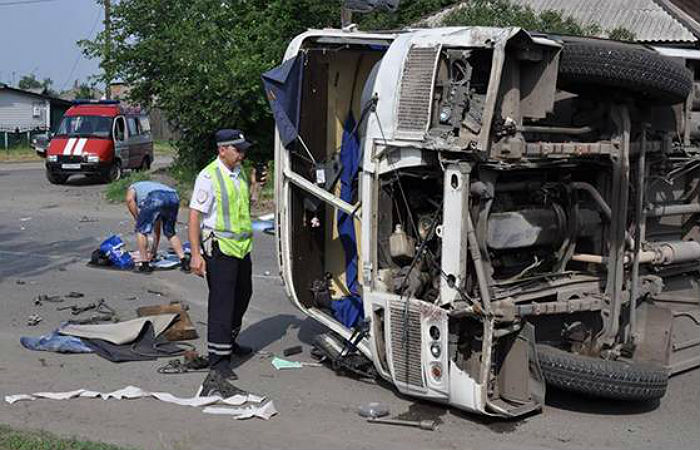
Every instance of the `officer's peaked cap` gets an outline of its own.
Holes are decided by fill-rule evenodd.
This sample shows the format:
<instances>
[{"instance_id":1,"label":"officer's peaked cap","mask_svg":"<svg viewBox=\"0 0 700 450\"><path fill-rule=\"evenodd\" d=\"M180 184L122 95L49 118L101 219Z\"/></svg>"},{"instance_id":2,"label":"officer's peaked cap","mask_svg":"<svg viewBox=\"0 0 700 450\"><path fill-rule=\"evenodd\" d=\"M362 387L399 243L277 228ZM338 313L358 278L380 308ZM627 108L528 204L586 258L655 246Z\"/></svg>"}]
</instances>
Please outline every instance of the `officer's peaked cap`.
<instances>
[{"instance_id":1,"label":"officer's peaked cap","mask_svg":"<svg viewBox=\"0 0 700 450\"><path fill-rule=\"evenodd\" d=\"M217 146L231 145L235 146L239 150L244 151L251 147L253 144L247 140L241 131L236 129L221 129L216 132L215 137Z\"/></svg>"}]
</instances>

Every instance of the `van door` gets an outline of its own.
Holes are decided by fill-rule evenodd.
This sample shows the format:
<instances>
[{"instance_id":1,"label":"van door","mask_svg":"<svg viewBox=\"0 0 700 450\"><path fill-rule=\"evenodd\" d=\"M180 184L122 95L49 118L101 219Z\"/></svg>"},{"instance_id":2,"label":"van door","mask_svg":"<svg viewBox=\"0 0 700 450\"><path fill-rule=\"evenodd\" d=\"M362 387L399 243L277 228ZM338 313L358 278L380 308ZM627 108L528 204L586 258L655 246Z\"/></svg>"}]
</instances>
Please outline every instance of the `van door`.
<instances>
[{"instance_id":1,"label":"van door","mask_svg":"<svg viewBox=\"0 0 700 450\"><path fill-rule=\"evenodd\" d=\"M122 115L115 118L113 129L114 153L114 157L120 160L123 168L129 165L129 156L128 133L125 119Z\"/></svg>"},{"instance_id":2,"label":"van door","mask_svg":"<svg viewBox=\"0 0 700 450\"><path fill-rule=\"evenodd\" d=\"M126 120L129 133L128 145L129 147L129 168L136 168L141 166L145 152L143 140L139 128L137 117L133 116L127 116Z\"/></svg>"}]
</instances>

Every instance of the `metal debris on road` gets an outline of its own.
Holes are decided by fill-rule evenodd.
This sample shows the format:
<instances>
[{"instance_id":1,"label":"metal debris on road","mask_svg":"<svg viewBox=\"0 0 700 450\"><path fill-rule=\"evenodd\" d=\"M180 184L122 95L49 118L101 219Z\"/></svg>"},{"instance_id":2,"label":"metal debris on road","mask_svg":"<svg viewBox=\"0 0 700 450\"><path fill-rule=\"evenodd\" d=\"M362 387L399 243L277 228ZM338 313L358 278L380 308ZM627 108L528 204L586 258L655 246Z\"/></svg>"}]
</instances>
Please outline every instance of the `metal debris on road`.
<instances>
[{"instance_id":1,"label":"metal debris on road","mask_svg":"<svg viewBox=\"0 0 700 450\"><path fill-rule=\"evenodd\" d=\"M405 420L389 419L371 418L366 419L369 423L373 423L391 425L406 426L419 428L424 430L433 431L437 430L437 421L433 420L423 420L417 421Z\"/></svg>"},{"instance_id":2,"label":"metal debris on road","mask_svg":"<svg viewBox=\"0 0 700 450\"><path fill-rule=\"evenodd\" d=\"M390 411L388 406L384 404L376 402L372 402L358 408L358 413L361 417L372 418L376 418L383 417L389 415Z\"/></svg>"},{"instance_id":3,"label":"metal debris on road","mask_svg":"<svg viewBox=\"0 0 700 450\"><path fill-rule=\"evenodd\" d=\"M41 306L44 302L49 303L60 303L64 301L64 299L60 296L50 296L43 294L41 294L34 298L34 304L37 306Z\"/></svg>"},{"instance_id":4,"label":"metal debris on road","mask_svg":"<svg viewBox=\"0 0 700 450\"><path fill-rule=\"evenodd\" d=\"M18 279L17 281L16 279L16 284L19 285L25 285L26 283L26 282L20 279Z\"/></svg>"},{"instance_id":5,"label":"metal debris on road","mask_svg":"<svg viewBox=\"0 0 700 450\"><path fill-rule=\"evenodd\" d=\"M65 297L70 298L80 298L84 297L84 294L80 292L72 291L68 293L70 294L65 295Z\"/></svg>"},{"instance_id":6,"label":"metal debris on road","mask_svg":"<svg viewBox=\"0 0 700 450\"><path fill-rule=\"evenodd\" d=\"M42 317L36 314L33 314L28 317L27 321L27 325L30 326L35 326L40 323L43 319Z\"/></svg>"},{"instance_id":7,"label":"metal debris on road","mask_svg":"<svg viewBox=\"0 0 700 450\"><path fill-rule=\"evenodd\" d=\"M303 352L303 348L299 345L297 345L284 349L283 351L283 355L286 356L290 356L301 353Z\"/></svg>"}]
</instances>

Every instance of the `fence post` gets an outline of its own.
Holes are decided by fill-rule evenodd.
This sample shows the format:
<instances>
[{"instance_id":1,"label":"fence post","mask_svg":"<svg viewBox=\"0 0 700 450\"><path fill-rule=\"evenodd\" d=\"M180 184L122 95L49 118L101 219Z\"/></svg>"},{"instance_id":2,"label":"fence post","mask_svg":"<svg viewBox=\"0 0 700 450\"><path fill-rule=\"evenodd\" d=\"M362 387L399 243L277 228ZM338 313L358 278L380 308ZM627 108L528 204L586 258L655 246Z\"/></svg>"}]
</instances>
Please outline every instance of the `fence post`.
<instances>
[{"instance_id":1,"label":"fence post","mask_svg":"<svg viewBox=\"0 0 700 450\"><path fill-rule=\"evenodd\" d=\"M8 141L8 134L6 130L4 133L4 144L5 150L9 152Z\"/></svg>"}]
</instances>

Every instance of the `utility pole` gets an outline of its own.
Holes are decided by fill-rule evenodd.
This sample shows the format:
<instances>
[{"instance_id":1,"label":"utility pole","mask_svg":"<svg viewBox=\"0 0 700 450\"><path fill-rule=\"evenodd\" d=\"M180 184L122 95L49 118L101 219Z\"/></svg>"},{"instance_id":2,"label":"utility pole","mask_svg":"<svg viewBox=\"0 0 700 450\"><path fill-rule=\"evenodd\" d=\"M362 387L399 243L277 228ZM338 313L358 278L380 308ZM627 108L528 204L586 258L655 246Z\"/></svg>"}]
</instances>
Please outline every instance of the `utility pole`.
<instances>
[{"instance_id":1,"label":"utility pole","mask_svg":"<svg viewBox=\"0 0 700 450\"><path fill-rule=\"evenodd\" d=\"M103 61L103 67L105 78L105 98L109 100L111 97L111 49L111 37L110 0L104 0L104 9L105 17L104 21L105 33L105 49Z\"/></svg>"},{"instance_id":2,"label":"utility pole","mask_svg":"<svg viewBox=\"0 0 700 450\"><path fill-rule=\"evenodd\" d=\"M344 28L348 26L352 23L352 11L344 6L342 7L341 8L341 28Z\"/></svg>"}]
</instances>

